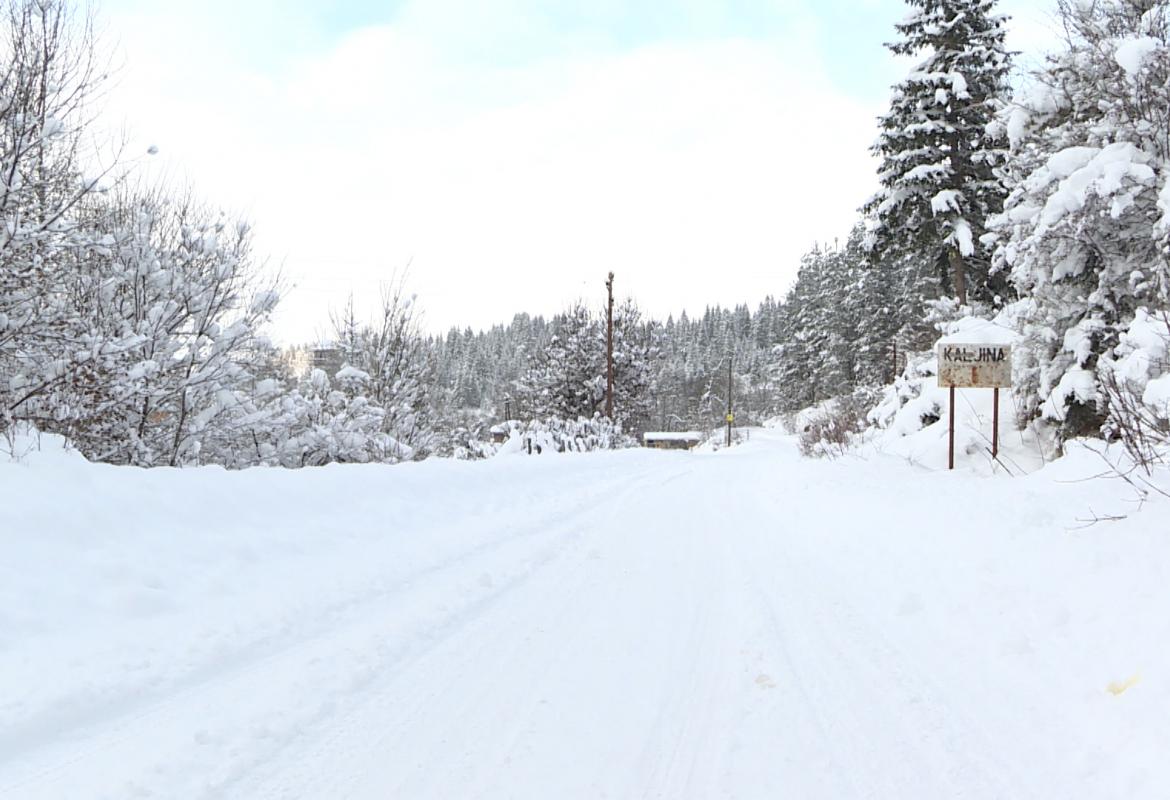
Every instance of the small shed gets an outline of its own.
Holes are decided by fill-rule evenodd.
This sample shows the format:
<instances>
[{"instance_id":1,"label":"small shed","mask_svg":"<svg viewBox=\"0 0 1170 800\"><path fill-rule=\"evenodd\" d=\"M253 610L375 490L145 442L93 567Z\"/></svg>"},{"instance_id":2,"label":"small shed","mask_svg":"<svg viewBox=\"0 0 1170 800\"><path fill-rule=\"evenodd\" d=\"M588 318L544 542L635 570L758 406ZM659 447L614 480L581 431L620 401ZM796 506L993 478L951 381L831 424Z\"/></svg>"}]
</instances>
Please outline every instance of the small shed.
<instances>
[{"instance_id":1,"label":"small shed","mask_svg":"<svg viewBox=\"0 0 1170 800\"><path fill-rule=\"evenodd\" d=\"M688 450L698 445L702 440L702 436L699 432L691 431L684 432L646 432L643 436L643 442L646 447L657 449L683 449Z\"/></svg>"},{"instance_id":2,"label":"small shed","mask_svg":"<svg viewBox=\"0 0 1170 800\"><path fill-rule=\"evenodd\" d=\"M493 442L498 444L507 441L510 432L509 427L502 425L493 425L490 429L490 434Z\"/></svg>"}]
</instances>

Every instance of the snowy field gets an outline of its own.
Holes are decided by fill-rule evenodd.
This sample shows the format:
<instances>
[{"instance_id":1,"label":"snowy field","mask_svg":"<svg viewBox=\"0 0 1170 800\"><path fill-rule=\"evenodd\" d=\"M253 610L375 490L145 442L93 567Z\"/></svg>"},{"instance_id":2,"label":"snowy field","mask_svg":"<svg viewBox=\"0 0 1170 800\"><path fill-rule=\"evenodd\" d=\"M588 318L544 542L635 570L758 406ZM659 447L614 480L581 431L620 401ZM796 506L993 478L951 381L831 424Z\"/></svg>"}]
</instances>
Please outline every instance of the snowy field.
<instances>
[{"instance_id":1,"label":"snowy field","mask_svg":"<svg viewBox=\"0 0 1170 800\"><path fill-rule=\"evenodd\" d=\"M636 451L556 457L501 456L487 462L225 472L216 468L138 471L91 464L51 450L0 469L0 798L331 798L1164 798L1170 795L1170 535L1166 502L1150 502L1136 515L1124 483L1078 480L1102 471L1098 457L1083 450L1026 478L930 472L891 455L826 461L801 460L790 438L754 430L749 444L716 454ZM1127 520L1080 527L1093 515L1131 514Z\"/></svg>"}]
</instances>

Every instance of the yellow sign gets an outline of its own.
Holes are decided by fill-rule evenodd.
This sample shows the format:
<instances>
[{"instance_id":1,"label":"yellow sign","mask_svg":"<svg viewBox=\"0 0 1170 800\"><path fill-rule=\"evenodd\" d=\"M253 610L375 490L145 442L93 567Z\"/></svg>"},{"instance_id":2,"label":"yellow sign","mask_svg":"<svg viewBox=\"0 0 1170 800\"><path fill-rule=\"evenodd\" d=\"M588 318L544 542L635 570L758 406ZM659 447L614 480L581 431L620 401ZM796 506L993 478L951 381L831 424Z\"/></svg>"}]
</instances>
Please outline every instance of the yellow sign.
<instances>
[{"instance_id":1,"label":"yellow sign","mask_svg":"<svg viewBox=\"0 0 1170 800\"><path fill-rule=\"evenodd\" d=\"M734 415L732 414L727 414L726 417L726 422L731 423L735 422L734 421Z\"/></svg>"}]
</instances>

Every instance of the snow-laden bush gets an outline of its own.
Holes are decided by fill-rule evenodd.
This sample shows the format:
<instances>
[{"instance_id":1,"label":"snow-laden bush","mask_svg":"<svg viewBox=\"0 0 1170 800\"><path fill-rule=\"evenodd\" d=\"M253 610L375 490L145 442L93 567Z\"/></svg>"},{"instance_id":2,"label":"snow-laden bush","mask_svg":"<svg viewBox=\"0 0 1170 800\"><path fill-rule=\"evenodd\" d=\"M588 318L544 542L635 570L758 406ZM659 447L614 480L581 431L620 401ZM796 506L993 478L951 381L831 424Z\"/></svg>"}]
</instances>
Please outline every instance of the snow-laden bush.
<instances>
[{"instance_id":1,"label":"snow-laden bush","mask_svg":"<svg viewBox=\"0 0 1170 800\"><path fill-rule=\"evenodd\" d=\"M900 436L913 434L925 427L939 421L942 416L945 400L945 389L941 404L939 395L931 390L936 387L937 357L933 351L908 354L905 370L898 375L893 383L880 390L878 402L868 411L867 419L872 425Z\"/></svg>"},{"instance_id":2,"label":"snow-laden bush","mask_svg":"<svg viewBox=\"0 0 1170 800\"><path fill-rule=\"evenodd\" d=\"M599 415L592 417L569 420L553 417L525 422L508 422L508 440L497 450L501 453L530 453L534 455L550 453L586 452L639 446L637 440L622 431L621 426Z\"/></svg>"},{"instance_id":3,"label":"snow-laden bush","mask_svg":"<svg viewBox=\"0 0 1170 800\"><path fill-rule=\"evenodd\" d=\"M800 416L797 423L799 448L804 456L837 458L847 453L854 446L856 439L868 429L867 414L875 399L877 391L864 387L850 394L835 398Z\"/></svg>"},{"instance_id":4,"label":"snow-laden bush","mask_svg":"<svg viewBox=\"0 0 1170 800\"><path fill-rule=\"evenodd\" d=\"M1155 463L1165 463L1170 446L1170 313L1164 310L1155 313L1141 307L1129 327L1120 335L1118 344L1109 355L1100 360L1098 377L1109 410L1103 433L1109 438L1121 440L1132 460L1146 468Z\"/></svg>"}]
</instances>

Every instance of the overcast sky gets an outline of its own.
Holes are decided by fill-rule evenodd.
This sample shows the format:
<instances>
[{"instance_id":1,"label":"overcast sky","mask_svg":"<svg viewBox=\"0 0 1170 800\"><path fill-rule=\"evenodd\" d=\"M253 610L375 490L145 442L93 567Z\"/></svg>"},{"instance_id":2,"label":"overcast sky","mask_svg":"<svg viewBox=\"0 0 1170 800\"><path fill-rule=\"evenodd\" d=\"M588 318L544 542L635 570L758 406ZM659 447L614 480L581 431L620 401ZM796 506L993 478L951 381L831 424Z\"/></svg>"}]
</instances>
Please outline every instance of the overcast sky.
<instances>
[{"instance_id":1,"label":"overcast sky","mask_svg":"<svg viewBox=\"0 0 1170 800\"><path fill-rule=\"evenodd\" d=\"M680 2L461 0L314 2L307 0L105 0L98 13L121 70L108 112L112 123L126 128L136 149L158 146L153 167L255 223L257 248L295 285L282 303L273 332L284 343L307 341L326 331L328 312L351 293L369 310L382 284L410 264L409 288L419 296L429 331L506 322L518 311L552 314L579 296L601 301L606 271L614 270L619 295L632 295L654 316L782 296L794 277L800 254L815 242L844 237L876 183L869 151L890 88L908 69L883 50L906 6L895 0L684 0ZM1002 0L1001 9L1014 16L1010 45L1034 57L1051 39L1051 0Z\"/></svg>"}]
</instances>

